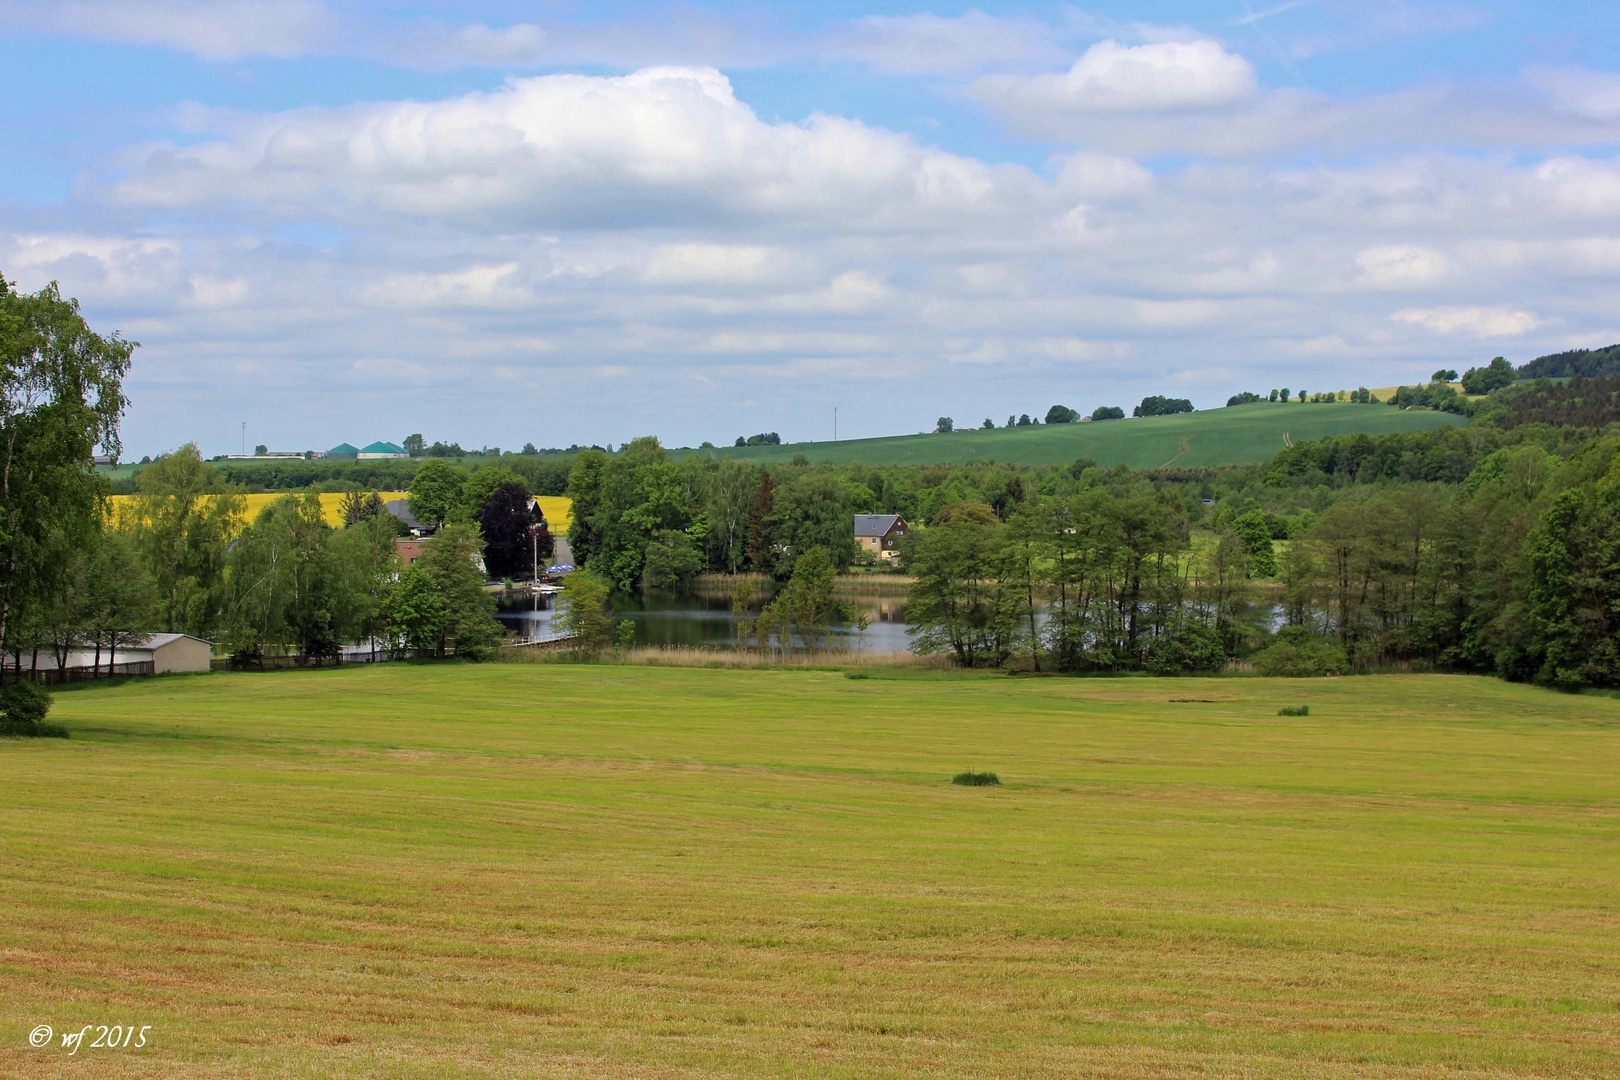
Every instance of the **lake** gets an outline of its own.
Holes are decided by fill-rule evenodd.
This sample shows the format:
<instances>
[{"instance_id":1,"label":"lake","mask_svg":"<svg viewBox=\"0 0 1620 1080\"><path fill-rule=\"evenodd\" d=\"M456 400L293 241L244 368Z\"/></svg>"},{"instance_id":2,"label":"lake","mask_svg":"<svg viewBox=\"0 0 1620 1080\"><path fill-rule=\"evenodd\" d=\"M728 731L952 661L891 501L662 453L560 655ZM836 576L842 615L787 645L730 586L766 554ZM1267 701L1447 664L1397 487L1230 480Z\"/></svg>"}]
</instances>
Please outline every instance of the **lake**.
<instances>
[{"instance_id":1,"label":"lake","mask_svg":"<svg viewBox=\"0 0 1620 1080\"><path fill-rule=\"evenodd\" d=\"M717 590L690 589L677 591L647 590L638 593L616 592L611 600L615 617L631 621L635 627L634 645L656 646L725 647L737 644L737 620L731 609L730 594ZM857 652L884 653L909 651L904 596L841 593L838 597L866 614L869 626L860 632L842 624L833 628L834 644ZM555 596L511 594L498 600L497 618L508 628L532 640L548 640L555 636L551 628ZM1282 621L1282 608L1270 603L1250 603L1243 606L1239 617L1264 632L1274 632ZM762 590L749 605L755 615L770 600L770 593ZM1037 622L1045 623L1044 603Z\"/></svg>"},{"instance_id":2,"label":"lake","mask_svg":"<svg viewBox=\"0 0 1620 1080\"><path fill-rule=\"evenodd\" d=\"M630 621L635 627L634 644L653 646L725 647L737 644L737 620L732 611L729 593L701 590L648 590L632 593L614 593L611 602L615 616ZM834 643L858 652L883 653L908 651L910 640L906 632L903 596L885 597L867 595L840 597L867 615L868 627L861 632L842 624L833 627ZM551 626L558 596L512 594L498 598L496 617L510 630L530 639L548 640L556 636ZM771 599L763 590L750 605L755 614Z\"/></svg>"}]
</instances>

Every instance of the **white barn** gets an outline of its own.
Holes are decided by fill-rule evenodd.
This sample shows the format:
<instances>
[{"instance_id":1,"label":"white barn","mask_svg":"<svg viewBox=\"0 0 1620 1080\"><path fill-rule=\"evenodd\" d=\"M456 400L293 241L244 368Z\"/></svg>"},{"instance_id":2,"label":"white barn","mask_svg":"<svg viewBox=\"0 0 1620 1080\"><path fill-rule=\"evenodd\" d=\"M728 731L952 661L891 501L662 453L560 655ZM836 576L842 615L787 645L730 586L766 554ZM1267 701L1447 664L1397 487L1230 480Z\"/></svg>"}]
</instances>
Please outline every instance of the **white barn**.
<instances>
[{"instance_id":1,"label":"white barn","mask_svg":"<svg viewBox=\"0 0 1620 1080\"><path fill-rule=\"evenodd\" d=\"M151 662L153 673L178 672L206 672L210 670L212 643L186 634L161 633L149 635L138 643L120 647L112 659L119 665ZM89 669L97 663L95 649L76 648L68 654L67 667ZM99 661L104 666L110 661L106 650L102 648ZM55 667L54 656L48 662L41 656L41 667Z\"/></svg>"}]
</instances>

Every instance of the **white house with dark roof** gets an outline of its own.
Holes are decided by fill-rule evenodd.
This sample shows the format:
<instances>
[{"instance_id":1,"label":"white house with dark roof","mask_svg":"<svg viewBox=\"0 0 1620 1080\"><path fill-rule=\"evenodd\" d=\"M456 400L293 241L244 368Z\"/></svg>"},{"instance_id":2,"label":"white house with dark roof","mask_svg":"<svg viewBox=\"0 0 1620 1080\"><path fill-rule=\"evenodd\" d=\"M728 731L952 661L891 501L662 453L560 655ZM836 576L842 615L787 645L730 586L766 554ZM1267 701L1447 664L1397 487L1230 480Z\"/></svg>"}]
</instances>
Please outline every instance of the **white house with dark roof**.
<instances>
[{"instance_id":1,"label":"white house with dark roof","mask_svg":"<svg viewBox=\"0 0 1620 1080\"><path fill-rule=\"evenodd\" d=\"M899 539L908 533L908 526L899 514L856 514L854 518L854 536L860 551L883 558L893 558L897 556L896 546Z\"/></svg>"}]
</instances>

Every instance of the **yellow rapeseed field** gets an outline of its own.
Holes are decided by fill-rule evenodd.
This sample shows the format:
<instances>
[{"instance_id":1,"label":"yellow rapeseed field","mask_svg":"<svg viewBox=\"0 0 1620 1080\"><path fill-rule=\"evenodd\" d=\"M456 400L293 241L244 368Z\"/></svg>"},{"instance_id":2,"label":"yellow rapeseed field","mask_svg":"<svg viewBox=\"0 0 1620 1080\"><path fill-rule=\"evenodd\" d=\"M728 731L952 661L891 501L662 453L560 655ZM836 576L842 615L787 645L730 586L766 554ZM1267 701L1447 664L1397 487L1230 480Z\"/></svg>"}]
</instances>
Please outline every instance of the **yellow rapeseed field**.
<instances>
[{"instance_id":1,"label":"yellow rapeseed field","mask_svg":"<svg viewBox=\"0 0 1620 1080\"><path fill-rule=\"evenodd\" d=\"M535 500L554 534L565 532L571 522L571 500L565 497L540 497ZM333 526L341 525L344 493L322 493L320 499L326 521ZM289 492L270 492L246 495L246 520L251 521L268 505ZM114 495L112 500L115 521L126 506L132 506L136 496ZM408 498L408 492L378 492L385 502Z\"/></svg>"}]
</instances>

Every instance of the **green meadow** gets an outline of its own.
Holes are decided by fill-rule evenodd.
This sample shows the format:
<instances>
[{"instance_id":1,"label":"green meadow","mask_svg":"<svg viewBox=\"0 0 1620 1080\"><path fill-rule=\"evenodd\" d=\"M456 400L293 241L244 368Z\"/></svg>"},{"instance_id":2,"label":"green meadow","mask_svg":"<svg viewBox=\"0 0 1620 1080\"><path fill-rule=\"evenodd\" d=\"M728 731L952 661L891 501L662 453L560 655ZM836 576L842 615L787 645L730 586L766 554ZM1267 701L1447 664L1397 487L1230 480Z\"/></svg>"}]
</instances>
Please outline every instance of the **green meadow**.
<instances>
[{"instance_id":1,"label":"green meadow","mask_svg":"<svg viewBox=\"0 0 1620 1080\"><path fill-rule=\"evenodd\" d=\"M961 464L978 460L1027 465L1067 464L1079 457L1090 457L1105 467L1123 462L1132 469L1256 463L1267 460L1291 441L1364 433L1378 435L1464 425L1463 417L1431 411L1402 411L1387 405L1258 403L1162 417L927 434L768 446L671 451L672 458L701 453L761 463L785 463L801 452L813 463L884 465Z\"/></svg>"},{"instance_id":2,"label":"green meadow","mask_svg":"<svg viewBox=\"0 0 1620 1080\"><path fill-rule=\"evenodd\" d=\"M71 739L0 740L0 1075L11 1077L1610 1077L1620 1074L1620 701L1464 677L1417 675L1314 680L1017 678L936 671L733 670L533 664L416 666L152 679L58 693L53 715ZM29 1048L38 1026L151 1025L143 1048ZM995 771L1001 786L953 786L962 770Z\"/></svg>"}]
</instances>

